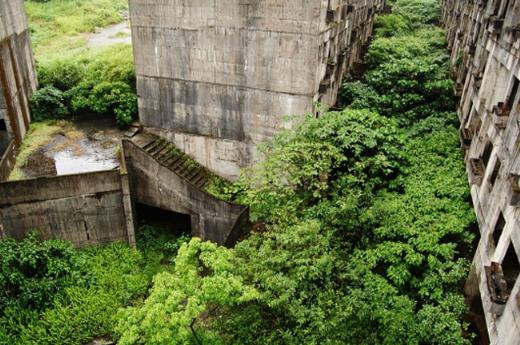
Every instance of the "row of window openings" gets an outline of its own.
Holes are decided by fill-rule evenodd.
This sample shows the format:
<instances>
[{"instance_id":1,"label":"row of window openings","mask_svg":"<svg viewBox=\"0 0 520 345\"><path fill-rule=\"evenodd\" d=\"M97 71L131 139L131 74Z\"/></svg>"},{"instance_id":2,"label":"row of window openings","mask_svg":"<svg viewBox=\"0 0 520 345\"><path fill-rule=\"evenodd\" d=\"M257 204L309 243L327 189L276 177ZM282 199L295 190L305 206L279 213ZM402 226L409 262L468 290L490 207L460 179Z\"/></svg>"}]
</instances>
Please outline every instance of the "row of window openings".
<instances>
[{"instance_id":1,"label":"row of window openings","mask_svg":"<svg viewBox=\"0 0 520 345\"><path fill-rule=\"evenodd\" d=\"M506 254L501 262L495 262L491 263L489 281L493 282L490 285L490 294L495 303L504 306L510 295L516 281L520 273L520 263L516 254L512 241L510 241ZM505 218L503 216L502 212L500 212L491 236L496 250L506 224ZM493 170L490 175L488 180L490 188L494 186L496 182L501 166L501 160L497 157ZM485 148L480 161L485 168L489 163L493 148L492 142L488 142ZM502 314L499 311L498 315Z\"/></svg>"},{"instance_id":2,"label":"row of window openings","mask_svg":"<svg viewBox=\"0 0 520 345\"><path fill-rule=\"evenodd\" d=\"M494 114L498 117L497 124L500 129L504 129L510 112L513 108L520 85L520 81L515 77L514 78L513 85L506 102L499 102L498 104L494 109ZM493 150L493 146L489 140L484 149L481 159L471 159L471 165L473 174L477 176L479 180L478 184L480 185L482 181L481 180L485 172ZM481 125L481 121L475 121L478 122L474 129L467 132L463 129L462 134L462 138L464 145L467 149L473 138L473 131L477 133ZM501 161L497 158L495 165L488 181L490 187L493 187L496 181L501 165Z\"/></svg>"},{"instance_id":3,"label":"row of window openings","mask_svg":"<svg viewBox=\"0 0 520 345\"><path fill-rule=\"evenodd\" d=\"M509 94L505 102L498 102L496 106L493 109L493 113L495 116L494 122L498 129L503 129L506 127L509 116L511 111L515 105L516 97L520 87L520 81L514 76L513 84ZM463 145L468 150L475 134L479 132L482 123L475 112L470 118L471 122L468 129L464 124L461 130L461 134ZM487 165L487 162L484 164ZM476 112L475 110L472 111Z\"/></svg>"}]
</instances>

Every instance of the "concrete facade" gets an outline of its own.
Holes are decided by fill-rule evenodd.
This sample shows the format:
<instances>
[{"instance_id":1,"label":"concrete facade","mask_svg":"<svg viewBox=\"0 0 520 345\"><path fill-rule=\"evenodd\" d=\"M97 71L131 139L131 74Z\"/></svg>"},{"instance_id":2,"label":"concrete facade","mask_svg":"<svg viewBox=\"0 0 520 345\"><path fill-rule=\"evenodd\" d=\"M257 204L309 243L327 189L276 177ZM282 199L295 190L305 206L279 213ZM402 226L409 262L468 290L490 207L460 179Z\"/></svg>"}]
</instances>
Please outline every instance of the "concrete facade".
<instances>
[{"instance_id":1,"label":"concrete facade","mask_svg":"<svg viewBox=\"0 0 520 345\"><path fill-rule=\"evenodd\" d=\"M283 120L288 115L301 115L314 112L314 101L330 105L335 103L338 88L345 73L360 57L362 49L371 35L375 14L383 5L383 0L265 0L254 1L234 0L206 1L202 0L130 0L130 13L138 88L140 121L146 130L166 138L203 165L222 176L233 179L237 178L240 167L249 166L260 158L256 148L259 143L267 141L283 128L291 127L292 123Z\"/></svg>"},{"instance_id":2,"label":"concrete facade","mask_svg":"<svg viewBox=\"0 0 520 345\"><path fill-rule=\"evenodd\" d=\"M485 328L491 344L516 345L520 343L520 248L520 85L520 0L443 0L443 21L447 30L449 45L452 52L453 76L456 80L455 91L460 98L458 113L461 124L461 141L464 148L472 198L480 229L480 240L473 262L472 272L465 287L470 304L480 303L485 317Z\"/></svg>"},{"instance_id":3,"label":"concrete facade","mask_svg":"<svg viewBox=\"0 0 520 345\"><path fill-rule=\"evenodd\" d=\"M94 173L62 176L21 181L0 183L0 238L9 236L19 240L24 238L28 231L37 229L43 239L57 238L70 241L77 246L100 244L117 241L126 242L133 247L135 243L133 217L129 195L124 192L129 189L125 178L125 174L118 171L105 171Z\"/></svg>"},{"instance_id":4,"label":"concrete facade","mask_svg":"<svg viewBox=\"0 0 520 345\"><path fill-rule=\"evenodd\" d=\"M29 127L30 119L28 98L37 86L34 64L27 20L25 13L23 0L0 0L0 156L12 139L18 146Z\"/></svg>"}]
</instances>

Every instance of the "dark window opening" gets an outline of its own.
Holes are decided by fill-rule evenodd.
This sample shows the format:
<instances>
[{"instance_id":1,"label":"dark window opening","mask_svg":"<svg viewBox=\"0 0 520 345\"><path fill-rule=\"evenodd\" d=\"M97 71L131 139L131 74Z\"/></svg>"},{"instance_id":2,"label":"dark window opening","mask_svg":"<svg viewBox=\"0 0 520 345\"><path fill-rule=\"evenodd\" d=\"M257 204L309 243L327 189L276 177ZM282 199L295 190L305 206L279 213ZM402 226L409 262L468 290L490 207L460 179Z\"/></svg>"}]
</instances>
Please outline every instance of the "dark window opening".
<instances>
[{"instance_id":1,"label":"dark window opening","mask_svg":"<svg viewBox=\"0 0 520 345\"><path fill-rule=\"evenodd\" d=\"M175 238L177 238L183 235L191 235L191 217L187 214L183 214L141 204L136 204L135 206L137 223L138 225L138 234L140 229L147 226L155 228L154 232L161 236Z\"/></svg>"},{"instance_id":2,"label":"dark window opening","mask_svg":"<svg viewBox=\"0 0 520 345\"><path fill-rule=\"evenodd\" d=\"M511 1L507 0L505 3L504 7L503 7L499 18L501 19L505 19L505 17L508 11L509 3Z\"/></svg>"},{"instance_id":3,"label":"dark window opening","mask_svg":"<svg viewBox=\"0 0 520 345\"><path fill-rule=\"evenodd\" d=\"M511 91L507 100L507 106L509 111L513 110L514 104L515 106L515 101L519 86L520 82L516 77L512 78L514 79L513 85Z\"/></svg>"},{"instance_id":4,"label":"dark window opening","mask_svg":"<svg viewBox=\"0 0 520 345\"><path fill-rule=\"evenodd\" d=\"M469 312L466 317L466 318L469 323L468 331L471 333L476 335L472 341L472 345L489 345L490 342L485 319L484 312L480 295L477 295L472 299Z\"/></svg>"},{"instance_id":5,"label":"dark window opening","mask_svg":"<svg viewBox=\"0 0 520 345\"><path fill-rule=\"evenodd\" d=\"M498 16L500 9L501 5L501 1L497 1L495 5L495 6L493 14L494 16Z\"/></svg>"},{"instance_id":6,"label":"dark window opening","mask_svg":"<svg viewBox=\"0 0 520 345\"><path fill-rule=\"evenodd\" d=\"M507 285L509 293L510 293L513 287L520 272L520 263L517 256L512 242L510 242L508 249L502 263L502 268Z\"/></svg>"},{"instance_id":7,"label":"dark window opening","mask_svg":"<svg viewBox=\"0 0 520 345\"><path fill-rule=\"evenodd\" d=\"M485 167L487 167L493 148L493 146L489 140L485 147L482 157L482 160Z\"/></svg>"},{"instance_id":8,"label":"dark window opening","mask_svg":"<svg viewBox=\"0 0 520 345\"><path fill-rule=\"evenodd\" d=\"M494 186L495 183L499 173L501 167L501 163L499 159L497 157L493 171L489 179L489 182L491 186Z\"/></svg>"},{"instance_id":9,"label":"dark window opening","mask_svg":"<svg viewBox=\"0 0 520 345\"><path fill-rule=\"evenodd\" d=\"M350 44L351 45L352 45L356 42L357 36L357 30L353 30L351 35Z\"/></svg>"},{"instance_id":10,"label":"dark window opening","mask_svg":"<svg viewBox=\"0 0 520 345\"><path fill-rule=\"evenodd\" d=\"M502 212L500 212L499 216L495 225L495 227L492 234L495 246L496 247L502 234L504 228L506 224L505 220L503 216Z\"/></svg>"},{"instance_id":11,"label":"dark window opening","mask_svg":"<svg viewBox=\"0 0 520 345\"><path fill-rule=\"evenodd\" d=\"M4 119L0 119L0 159L7 147L9 142L9 136L7 131L7 127L6 123Z\"/></svg>"}]
</instances>

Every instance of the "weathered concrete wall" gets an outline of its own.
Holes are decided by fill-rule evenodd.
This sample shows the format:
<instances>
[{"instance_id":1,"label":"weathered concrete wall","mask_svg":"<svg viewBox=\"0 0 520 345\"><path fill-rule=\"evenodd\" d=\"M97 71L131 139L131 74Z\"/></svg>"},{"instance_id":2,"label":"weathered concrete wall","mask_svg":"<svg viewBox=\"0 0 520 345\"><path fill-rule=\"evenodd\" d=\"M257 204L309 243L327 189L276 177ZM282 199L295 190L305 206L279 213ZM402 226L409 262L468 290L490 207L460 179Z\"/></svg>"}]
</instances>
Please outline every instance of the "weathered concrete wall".
<instances>
[{"instance_id":1,"label":"weathered concrete wall","mask_svg":"<svg viewBox=\"0 0 520 345\"><path fill-rule=\"evenodd\" d=\"M0 237L10 236L21 240L29 230L38 229L44 239L56 238L70 241L78 246L120 241L135 245L133 222L128 195L125 191L129 189L125 184L125 174L118 171L106 171L93 173L0 183Z\"/></svg>"},{"instance_id":2,"label":"weathered concrete wall","mask_svg":"<svg viewBox=\"0 0 520 345\"><path fill-rule=\"evenodd\" d=\"M519 196L520 156L520 105L520 0L443 0L443 20L448 33L449 45L452 51L453 75L456 80L455 91L460 98L458 113L461 124L461 140L466 153L466 160L473 202L478 220L481 238L473 262L473 271L465 289L471 297L481 298L489 336L492 344L518 344L520 340L520 280L518 276L520 249L520 200ZM494 295L499 285L498 275L485 274L493 262L500 263L509 282L505 300L499 303Z\"/></svg>"},{"instance_id":3,"label":"weathered concrete wall","mask_svg":"<svg viewBox=\"0 0 520 345\"><path fill-rule=\"evenodd\" d=\"M0 0L0 131L6 127L9 138L15 140L18 145L27 131L30 121L28 98L36 88L36 79L31 45L23 0ZM1 137L6 136L0 132Z\"/></svg>"},{"instance_id":4,"label":"weathered concrete wall","mask_svg":"<svg viewBox=\"0 0 520 345\"><path fill-rule=\"evenodd\" d=\"M0 156L0 182L6 181L15 165L16 161L17 150L17 146L14 140L11 140L5 151L3 155Z\"/></svg>"},{"instance_id":5,"label":"weathered concrete wall","mask_svg":"<svg viewBox=\"0 0 520 345\"><path fill-rule=\"evenodd\" d=\"M151 0L130 0L130 9L139 98L140 121L149 131L167 138L206 167L228 178L237 178L240 167L249 165L259 158L256 149L257 144L269 139L282 128L292 126L283 120L286 115L300 115L312 112L315 100L333 105L343 75L359 58L361 48L367 41L371 32L375 13L383 4L383 0L290 0L245 2L241 0L214 1L190 0L157 1Z\"/></svg>"},{"instance_id":6,"label":"weathered concrete wall","mask_svg":"<svg viewBox=\"0 0 520 345\"><path fill-rule=\"evenodd\" d=\"M129 170L131 191L133 199L137 202L162 209L190 215L191 219L192 235L200 237L205 240L210 240L222 245L227 244L232 245L233 239L227 241L231 233L236 234L238 229L234 229L242 224L236 220L242 220L244 214L248 209L243 206L234 204L218 199L199 188L155 158L143 149L131 141L123 140L123 147L126 163Z\"/></svg>"}]
</instances>

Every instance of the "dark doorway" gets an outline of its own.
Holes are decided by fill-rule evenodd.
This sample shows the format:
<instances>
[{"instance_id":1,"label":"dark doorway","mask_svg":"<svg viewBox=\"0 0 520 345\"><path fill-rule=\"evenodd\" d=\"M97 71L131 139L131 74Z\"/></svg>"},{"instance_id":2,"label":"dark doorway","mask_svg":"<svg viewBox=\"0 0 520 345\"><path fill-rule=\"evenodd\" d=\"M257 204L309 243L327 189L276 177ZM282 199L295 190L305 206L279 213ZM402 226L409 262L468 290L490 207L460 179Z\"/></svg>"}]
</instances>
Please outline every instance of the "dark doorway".
<instances>
[{"instance_id":1,"label":"dark doorway","mask_svg":"<svg viewBox=\"0 0 520 345\"><path fill-rule=\"evenodd\" d=\"M466 318L469 324L468 331L475 335L471 345L489 345L490 343L482 304L481 297L479 294L472 299L470 306L470 310Z\"/></svg>"},{"instance_id":2,"label":"dark doorway","mask_svg":"<svg viewBox=\"0 0 520 345\"><path fill-rule=\"evenodd\" d=\"M518 256L517 256L512 242L510 242L508 249L504 258L502 262L502 267L504 275L505 280L506 280L509 292L510 293L520 273L520 264Z\"/></svg>"},{"instance_id":3,"label":"dark doorway","mask_svg":"<svg viewBox=\"0 0 520 345\"><path fill-rule=\"evenodd\" d=\"M8 135L6 123L4 119L0 119L0 157L2 156L6 149L8 145L9 141L9 137Z\"/></svg>"},{"instance_id":4,"label":"dark doorway","mask_svg":"<svg viewBox=\"0 0 520 345\"><path fill-rule=\"evenodd\" d=\"M506 222L503 216L502 212L500 212L499 216L495 225L494 231L493 231L492 235L495 247L497 246L500 238L502 234L504 228L506 224Z\"/></svg>"},{"instance_id":5,"label":"dark doorway","mask_svg":"<svg viewBox=\"0 0 520 345\"><path fill-rule=\"evenodd\" d=\"M183 235L191 235L191 217L187 214L183 214L141 204L135 204L137 224L140 226L145 225L151 226L160 230L163 232L178 238Z\"/></svg>"}]
</instances>

